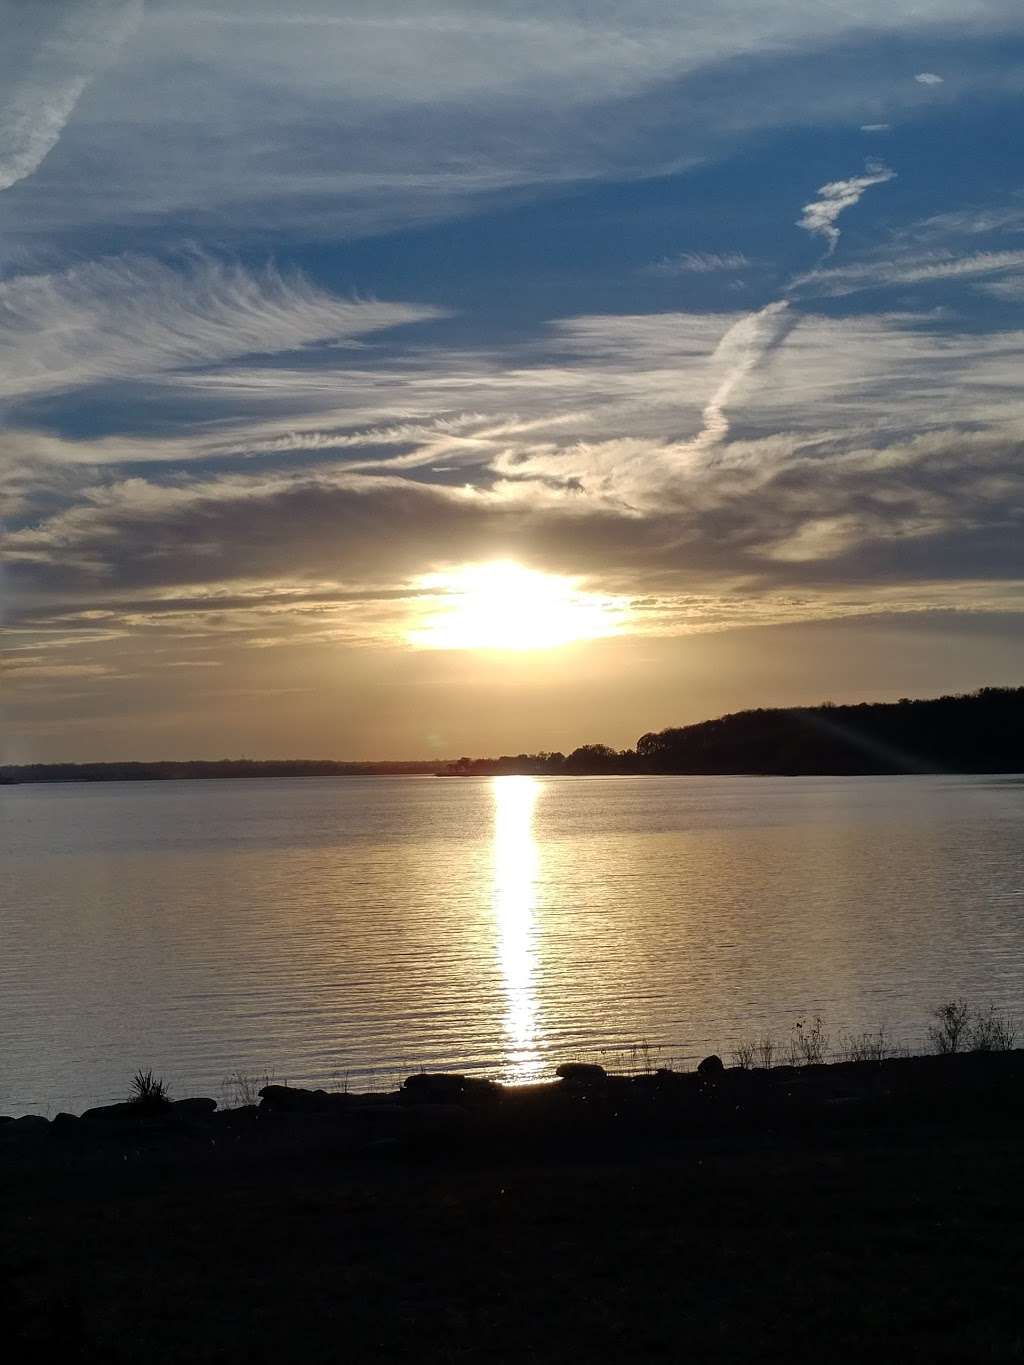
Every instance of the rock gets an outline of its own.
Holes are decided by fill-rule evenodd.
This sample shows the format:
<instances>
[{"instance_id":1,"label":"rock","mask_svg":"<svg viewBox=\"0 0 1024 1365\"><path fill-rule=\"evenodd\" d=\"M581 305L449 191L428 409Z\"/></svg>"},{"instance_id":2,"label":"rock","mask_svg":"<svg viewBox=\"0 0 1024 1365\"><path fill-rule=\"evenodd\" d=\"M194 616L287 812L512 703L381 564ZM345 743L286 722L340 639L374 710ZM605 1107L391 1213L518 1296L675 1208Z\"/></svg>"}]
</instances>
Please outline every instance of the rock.
<instances>
[{"instance_id":1,"label":"rock","mask_svg":"<svg viewBox=\"0 0 1024 1365\"><path fill-rule=\"evenodd\" d=\"M495 1098L502 1088L488 1079L470 1078L456 1074L438 1073L434 1074L418 1073L407 1078L403 1084L402 1093L403 1099L418 1104L461 1104L486 1101Z\"/></svg>"},{"instance_id":2,"label":"rock","mask_svg":"<svg viewBox=\"0 0 1024 1365\"><path fill-rule=\"evenodd\" d=\"M326 1113L341 1107L348 1107L349 1100L347 1095L329 1093L321 1089L313 1090L277 1085L267 1085L260 1089L261 1110L280 1113Z\"/></svg>"},{"instance_id":3,"label":"rock","mask_svg":"<svg viewBox=\"0 0 1024 1365\"><path fill-rule=\"evenodd\" d=\"M53 1131L65 1132L76 1127L80 1122L79 1116L66 1112L59 1112L52 1121L52 1127Z\"/></svg>"},{"instance_id":4,"label":"rock","mask_svg":"<svg viewBox=\"0 0 1024 1365\"><path fill-rule=\"evenodd\" d=\"M203 1118L212 1115L217 1108L217 1102L214 1098L200 1097L191 1097L172 1102L172 1112L178 1115L191 1118Z\"/></svg>"},{"instance_id":5,"label":"rock","mask_svg":"<svg viewBox=\"0 0 1024 1365\"><path fill-rule=\"evenodd\" d=\"M222 1111L222 1116L226 1117L232 1123L237 1120L248 1121L259 1117L259 1106L255 1104L249 1104L226 1109Z\"/></svg>"},{"instance_id":6,"label":"rock","mask_svg":"<svg viewBox=\"0 0 1024 1365\"><path fill-rule=\"evenodd\" d=\"M709 1078L719 1077L723 1074L725 1069L721 1058L717 1054L712 1054L701 1061L698 1066L697 1071L699 1075Z\"/></svg>"},{"instance_id":7,"label":"rock","mask_svg":"<svg viewBox=\"0 0 1024 1365\"><path fill-rule=\"evenodd\" d=\"M152 1117L154 1111L145 1106L128 1101L124 1101L108 1105L92 1107L84 1112L82 1116L83 1120L118 1121L137 1121Z\"/></svg>"},{"instance_id":8,"label":"rock","mask_svg":"<svg viewBox=\"0 0 1024 1365\"><path fill-rule=\"evenodd\" d=\"M50 1125L49 1120L40 1115L28 1114L14 1119L12 1126L15 1131L22 1133L41 1132L49 1129Z\"/></svg>"},{"instance_id":9,"label":"rock","mask_svg":"<svg viewBox=\"0 0 1024 1365\"><path fill-rule=\"evenodd\" d=\"M556 1075L569 1085L581 1087L602 1085L607 1082L607 1073L601 1065L576 1062L560 1064L556 1069Z\"/></svg>"}]
</instances>

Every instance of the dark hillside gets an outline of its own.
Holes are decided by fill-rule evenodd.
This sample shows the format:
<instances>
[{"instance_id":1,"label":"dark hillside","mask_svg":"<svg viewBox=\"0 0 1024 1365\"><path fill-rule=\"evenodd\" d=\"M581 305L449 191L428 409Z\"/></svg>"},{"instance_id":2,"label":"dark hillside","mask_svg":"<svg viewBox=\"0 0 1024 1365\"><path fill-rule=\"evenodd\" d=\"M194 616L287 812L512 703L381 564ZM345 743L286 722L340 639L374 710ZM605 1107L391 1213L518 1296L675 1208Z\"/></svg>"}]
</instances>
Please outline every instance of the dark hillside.
<instances>
[{"instance_id":1,"label":"dark hillside","mask_svg":"<svg viewBox=\"0 0 1024 1365\"><path fill-rule=\"evenodd\" d=\"M860 774L1024 771L1024 688L986 688L972 694L923 700L745 711L697 724L643 735L637 743L637 760L644 771L710 774Z\"/></svg>"}]
</instances>

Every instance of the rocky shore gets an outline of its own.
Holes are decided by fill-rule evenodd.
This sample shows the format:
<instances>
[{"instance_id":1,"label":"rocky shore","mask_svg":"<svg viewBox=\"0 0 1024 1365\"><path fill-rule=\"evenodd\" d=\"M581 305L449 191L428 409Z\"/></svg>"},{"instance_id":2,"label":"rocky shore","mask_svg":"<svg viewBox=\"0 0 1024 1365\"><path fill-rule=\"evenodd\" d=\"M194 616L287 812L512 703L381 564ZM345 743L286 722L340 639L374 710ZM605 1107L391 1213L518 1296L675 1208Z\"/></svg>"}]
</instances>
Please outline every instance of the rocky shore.
<instances>
[{"instance_id":1,"label":"rocky shore","mask_svg":"<svg viewBox=\"0 0 1024 1365\"><path fill-rule=\"evenodd\" d=\"M257 1104L223 1111L203 1096L158 1104L118 1103L55 1119L27 1116L0 1123L0 1324L19 1349L96 1361L560 1360L819 1360L825 1338L830 1360L1021 1360L1017 1285L1024 1246L1024 1050L765 1069L728 1068L710 1057L696 1073L659 1072L626 1077L570 1063L551 1084L511 1088L473 1077L420 1074L391 1094L358 1095L266 1085Z\"/></svg>"},{"instance_id":2,"label":"rocky shore","mask_svg":"<svg viewBox=\"0 0 1024 1365\"><path fill-rule=\"evenodd\" d=\"M215 1135L223 1129L256 1143L282 1132L298 1138L304 1124L313 1132L330 1130L334 1139L347 1139L354 1150L398 1151L405 1142L435 1137L439 1149L462 1150L468 1144L482 1152L508 1141L542 1147L630 1139L681 1141L727 1136L763 1140L790 1135L924 1123L942 1128L993 1118L1024 1118L1024 1049L770 1068L726 1067L716 1055L705 1059L693 1073L664 1069L629 1076L610 1074L597 1064L569 1063L558 1066L553 1083L508 1087L484 1078L450 1074L413 1074L395 1092L363 1094L269 1084L261 1088L259 1103L219 1111L217 1100L205 1097L116 1102L75 1115L0 1117L0 1154L18 1151L24 1138L113 1139L145 1134L173 1139Z\"/></svg>"}]
</instances>

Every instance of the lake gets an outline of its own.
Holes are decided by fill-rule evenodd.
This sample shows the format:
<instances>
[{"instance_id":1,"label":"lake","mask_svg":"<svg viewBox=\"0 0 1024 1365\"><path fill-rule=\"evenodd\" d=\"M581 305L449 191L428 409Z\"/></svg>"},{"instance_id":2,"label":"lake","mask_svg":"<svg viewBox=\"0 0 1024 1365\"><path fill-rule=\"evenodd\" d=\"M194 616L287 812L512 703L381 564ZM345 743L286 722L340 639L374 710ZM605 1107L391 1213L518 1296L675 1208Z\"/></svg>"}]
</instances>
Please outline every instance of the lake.
<instances>
[{"instance_id":1,"label":"lake","mask_svg":"<svg viewBox=\"0 0 1024 1365\"><path fill-rule=\"evenodd\" d=\"M303 1085L382 1087L418 1069L462 1069L516 1082L549 1077L559 1061L581 1057L627 1062L630 1048L646 1040L660 1064L686 1065L767 1031L788 1040L796 1020L821 1016L831 1037L886 1025L895 1041L920 1046L934 1005L957 995L1021 1013L1024 1001L1024 778L998 776L813 779L649 777L439 779L426 777L34 785L0 788L0 1113L55 1112L123 1098L136 1067L152 1067L179 1094L232 1095L224 1079L236 1072Z\"/></svg>"}]
</instances>

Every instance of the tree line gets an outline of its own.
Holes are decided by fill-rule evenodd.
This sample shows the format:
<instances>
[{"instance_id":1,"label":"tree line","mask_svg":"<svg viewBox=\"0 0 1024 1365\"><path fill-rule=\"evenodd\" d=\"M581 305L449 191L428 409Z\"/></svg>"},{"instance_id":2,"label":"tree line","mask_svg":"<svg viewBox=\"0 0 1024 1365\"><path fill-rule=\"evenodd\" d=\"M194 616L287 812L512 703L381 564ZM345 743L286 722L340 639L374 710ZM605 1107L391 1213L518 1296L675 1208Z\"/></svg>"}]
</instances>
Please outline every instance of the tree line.
<instances>
[{"instance_id":1,"label":"tree line","mask_svg":"<svg viewBox=\"0 0 1024 1365\"><path fill-rule=\"evenodd\" d=\"M0 767L0 783L31 782L432 774L455 777L512 774L535 775L687 774L834 775L1024 772L1024 688L987 687L970 693L896 702L746 710L704 722L642 734L633 749L617 750L600 742L581 745L569 753L544 751L488 758L461 757L453 761L345 762L330 760L222 760L25 765Z\"/></svg>"},{"instance_id":2,"label":"tree line","mask_svg":"<svg viewBox=\"0 0 1024 1365\"><path fill-rule=\"evenodd\" d=\"M922 700L902 699L895 703L823 704L811 707L751 709L695 724L643 734L634 749L616 750L604 744L586 744L568 754L545 752L488 759L461 758L445 770L452 776L496 773L557 774L664 773L692 774L839 775L994 772L1024 772L1024 688L986 687L974 692Z\"/></svg>"}]
</instances>

